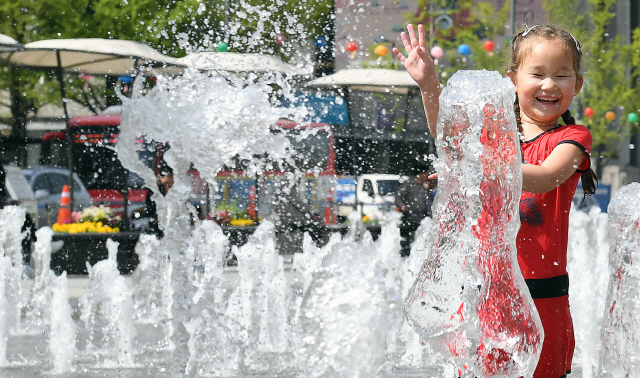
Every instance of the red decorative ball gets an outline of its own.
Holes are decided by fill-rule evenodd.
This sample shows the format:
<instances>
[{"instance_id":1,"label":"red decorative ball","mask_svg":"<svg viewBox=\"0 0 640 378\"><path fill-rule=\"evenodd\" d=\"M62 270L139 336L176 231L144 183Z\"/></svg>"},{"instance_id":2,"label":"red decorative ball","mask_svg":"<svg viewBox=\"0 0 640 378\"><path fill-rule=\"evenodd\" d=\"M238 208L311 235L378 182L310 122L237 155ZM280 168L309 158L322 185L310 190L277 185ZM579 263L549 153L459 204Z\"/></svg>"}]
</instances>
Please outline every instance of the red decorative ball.
<instances>
[{"instance_id":1,"label":"red decorative ball","mask_svg":"<svg viewBox=\"0 0 640 378\"><path fill-rule=\"evenodd\" d=\"M484 41L483 47L486 51L490 52L494 50L495 46L495 44L493 41L489 40L485 42Z\"/></svg>"},{"instance_id":2,"label":"red decorative ball","mask_svg":"<svg viewBox=\"0 0 640 378\"><path fill-rule=\"evenodd\" d=\"M590 107L588 107L584 109L584 115L589 118L593 117L595 115L595 111Z\"/></svg>"},{"instance_id":3,"label":"red decorative ball","mask_svg":"<svg viewBox=\"0 0 640 378\"><path fill-rule=\"evenodd\" d=\"M355 41L351 41L347 43L345 47L346 51L350 52L354 52L358 50L359 46L358 45Z\"/></svg>"}]
</instances>

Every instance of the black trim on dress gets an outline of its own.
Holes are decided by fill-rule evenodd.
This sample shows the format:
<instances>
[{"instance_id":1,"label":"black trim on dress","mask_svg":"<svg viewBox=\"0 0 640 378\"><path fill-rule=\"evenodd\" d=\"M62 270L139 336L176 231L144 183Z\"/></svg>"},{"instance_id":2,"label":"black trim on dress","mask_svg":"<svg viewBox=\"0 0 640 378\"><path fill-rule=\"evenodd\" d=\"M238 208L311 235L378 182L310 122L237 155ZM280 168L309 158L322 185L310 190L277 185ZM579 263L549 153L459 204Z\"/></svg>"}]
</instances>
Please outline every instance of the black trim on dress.
<instances>
[{"instance_id":1,"label":"black trim on dress","mask_svg":"<svg viewBox=\"0 0 640 378\"><path fill-rule=\"evenodd\" d=\"M531 295L533 299L546 298L554 298L568 295L569 285L569 279L568 274L554 277L542 279L524 279Z\"/></svg>"},{"instance_id":2,"label":"black trim on dress","mask_svg":"<svg viewBox=\"0 0 640 378\"><path fill-rule=\"evenodd\" d=\"M590 156L586 148L580 143L576 141L570 140L564 140L559 142L556 146L567 143L575 145L580 148L582 149L586 156L589 163L589 164L587 168L583 170L577 169L576 171L580 173L583 173L589 170L591 166L591 163Z\"/></svg>"}]
</instances>

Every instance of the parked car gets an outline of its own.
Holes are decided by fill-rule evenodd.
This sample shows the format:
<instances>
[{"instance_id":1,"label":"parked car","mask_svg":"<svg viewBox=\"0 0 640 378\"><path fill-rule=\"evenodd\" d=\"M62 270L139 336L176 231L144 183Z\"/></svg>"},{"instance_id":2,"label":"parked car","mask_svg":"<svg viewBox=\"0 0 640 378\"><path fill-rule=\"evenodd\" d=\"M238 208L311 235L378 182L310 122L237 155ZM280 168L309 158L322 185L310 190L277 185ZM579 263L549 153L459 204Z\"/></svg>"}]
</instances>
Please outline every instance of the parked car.
<instances>
[{"instance_id":1,"label":"parked car","mask_svg":"<svg viewBox=\"0 0 640 378\"><path fill-rule=\"evenodd\" d=\"M32 169L24 169L23 172L35 195L38 205L38 209L37 214L38 218L37 223L39 227L52 225L56 222L58 213L63 186L69 184L69 170L64 168L44 167L39 167ZM92 202L91 198L84 185L77 174L74 174L73 210L78 211L91 206Z\"/></svg>"},{"instance_id":2,"label":"parked car","mask_svg":"<svg viewBox=\"0 0 640 378\"><path fill-rule=\"evenodd\" d=\"M6 175L4 185L6 189L5 197L6 204L17 204L25 209L32 218L36 218L37 209L37 205L34 194L22 172L21 169L15 166L3 166Z\"/></svg>"}]
</instances>

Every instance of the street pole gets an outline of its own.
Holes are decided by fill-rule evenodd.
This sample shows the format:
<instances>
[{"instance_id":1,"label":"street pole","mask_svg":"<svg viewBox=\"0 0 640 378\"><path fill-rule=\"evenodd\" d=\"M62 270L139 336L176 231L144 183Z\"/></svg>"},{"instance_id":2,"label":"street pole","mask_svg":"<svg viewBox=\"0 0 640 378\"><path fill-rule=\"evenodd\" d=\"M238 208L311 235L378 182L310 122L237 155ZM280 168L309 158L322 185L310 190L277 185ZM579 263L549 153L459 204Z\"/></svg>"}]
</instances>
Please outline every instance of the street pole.
<instances>
[{"instance_id":1,"label":"street pole","mask_svg":"<svg viewBox=\"0 0 640 378\"><path fill-rule=\"evenodd\" d=\"M64 114L65 128L66 132L65 136L68 148L67 150L68 168L70 173L68 182L70 195L70 211L74 212L74 179L73 175L74 171L73 166L73 145L74 137L73 137L69 121L70 119L68 113L66 102L66 94L62 68L61 63L60 50L55 50L57 61L57 74L60 87L62 105Z\"/></svg>"},{"instance_id":2,"label":"street pole","mask_svg":"<svg viewBox=\"0 0 640 378\"><path fill-rule=\"evenodd\" d=\"M516 1L514 0L510 0L510 32L511 40L512 40L516 33L515 32L515 11Z\"/></svg>"}]
</instances>

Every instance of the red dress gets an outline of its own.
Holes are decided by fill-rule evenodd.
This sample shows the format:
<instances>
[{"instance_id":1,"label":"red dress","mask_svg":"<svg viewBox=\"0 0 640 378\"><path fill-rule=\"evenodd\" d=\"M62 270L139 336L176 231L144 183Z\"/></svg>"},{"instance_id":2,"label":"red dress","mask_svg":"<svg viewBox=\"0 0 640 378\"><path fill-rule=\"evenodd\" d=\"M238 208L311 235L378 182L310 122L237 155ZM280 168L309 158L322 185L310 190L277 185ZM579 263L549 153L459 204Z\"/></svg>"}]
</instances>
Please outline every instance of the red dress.
<instances>
[{"instance_id":1,"label":"red dress","mask_svg":"<svg viewBox=\"0 0 640 378\"><path fill-rule=\"evenodd\" d=\"M561 377L570 372L574 346L573 325L569 309L567 265L567 249L570 207L572 200L582 173L590 168L589 154L592 146L592 138L590 133L583 125L556 126L531 140L520 142L525 162L540 166L558 144L568 143L576 145L585 152L585 158L574 174L556 189L543 194L523 192L520 203L521 226L517 238L517 247L518 261L522 273L528 285L541 319L545 334L541 356L534 375L535 378L552 378Z\"/></svg>"}]
</instances>

